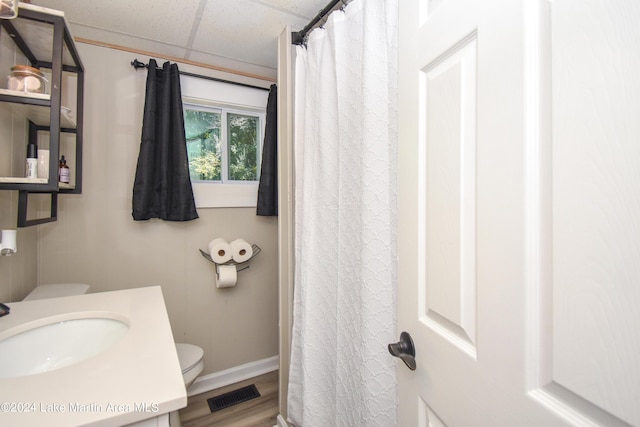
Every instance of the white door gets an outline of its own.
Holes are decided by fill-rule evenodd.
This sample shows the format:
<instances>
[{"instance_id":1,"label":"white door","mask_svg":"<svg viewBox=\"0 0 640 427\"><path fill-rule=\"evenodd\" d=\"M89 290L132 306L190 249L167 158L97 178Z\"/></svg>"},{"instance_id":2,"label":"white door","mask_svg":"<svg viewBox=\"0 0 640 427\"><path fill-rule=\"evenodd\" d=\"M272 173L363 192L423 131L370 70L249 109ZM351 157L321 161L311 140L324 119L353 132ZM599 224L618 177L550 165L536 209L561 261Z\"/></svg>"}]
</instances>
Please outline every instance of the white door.
<instances>
[{"instance_id":1,"label":"white door","mask_svg":"<svg viewBox=\"0 0 640 427\"><path fill-rule=\"evenodd\" d=\"M411 333L415 344L417 369L411 372L398 358L400 426L560 426L571 425L640 426L640 150L640 0L401 0L399 102L400 143L399 330Z\"/></svg>"}]
</instances>

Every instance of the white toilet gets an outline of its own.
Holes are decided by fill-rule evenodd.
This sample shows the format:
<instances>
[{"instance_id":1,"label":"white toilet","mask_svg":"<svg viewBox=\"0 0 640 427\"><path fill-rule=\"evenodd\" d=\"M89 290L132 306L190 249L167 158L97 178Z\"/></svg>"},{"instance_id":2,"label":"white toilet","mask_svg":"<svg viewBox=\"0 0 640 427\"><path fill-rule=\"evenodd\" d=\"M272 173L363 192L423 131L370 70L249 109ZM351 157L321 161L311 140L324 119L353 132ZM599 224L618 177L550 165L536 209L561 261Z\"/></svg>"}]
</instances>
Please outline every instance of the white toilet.
<instances>
[{"instance_id":1,"label":"white toilet","mask_svg":"<svg viewBox=\"0 0 640 427\"><path fill-rule=\"evenodd\" d=\"M195 345L184 343L176 343L175 345L186 389L188 389L202 371L204 366L203 359L204 352L203 349ZM181 425L178 411L174 411L169 414L170 425L173 427L180 427Z\"/></svg>"},{"instance_id":2,"label":"white toilet","mask_svg":"<svg viewBox=\"0 0 640 427\"><path fill-rule=\"evenodd\" d=\"M201 373L204 367L203 358L204 353L203 349L195 345L183 343L176 343L175 345L186 389L190 388L189 387Z\"/></svg>"}]
</instances>

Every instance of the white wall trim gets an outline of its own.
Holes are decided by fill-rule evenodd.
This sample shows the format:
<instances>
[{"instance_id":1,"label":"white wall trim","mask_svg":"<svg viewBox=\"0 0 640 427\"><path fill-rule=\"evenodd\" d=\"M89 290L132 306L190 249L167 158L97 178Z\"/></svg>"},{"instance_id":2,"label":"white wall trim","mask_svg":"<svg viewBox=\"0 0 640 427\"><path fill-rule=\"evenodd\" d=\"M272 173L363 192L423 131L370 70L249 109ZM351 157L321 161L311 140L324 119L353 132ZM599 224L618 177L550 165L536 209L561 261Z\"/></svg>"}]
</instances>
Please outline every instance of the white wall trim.
<instances>
[{"instance_id":1,"label":"white wall trim","mask_svg":"<svg viewBox=\"0 0 640 427\"><path fill-rule=\"evenodd\" d=\"M188 390L188 396L191 396L206 392L274 371L279 369L279 355L252 362L210 374L197 378Z\"/></svg>"},{"instance_id":2,"label":"white wall trim","mask_svg":"<svg viewBox=\"0 0 640 427\"><path fill-rule=\"evenodd\" d=\"M258 181L247 184L202 182L194 181L192 184L196 208L217 208L240 207L256 207L259 183Z\"/></svg>"},{"instance_id":3,"label":"white wall trim","mask_svg":"<svg viewBox=\"0 0 640 427\"><path fill-rule=\"evenodd\" d=\"M278 278L279 296L279 349L280 359L279 382L279 411L283 421L287 419L289 368L290 364L293 303L294 252L293 235L294 224L293 219L293 197L294 191L293 168L293 99L294 95L293 64L295 48L292 44L291 39L292 29L288 24L278 38L278 125L278 201L279 205L278 220L278 252L279 274Z\"/></svg>"}]
</instances>

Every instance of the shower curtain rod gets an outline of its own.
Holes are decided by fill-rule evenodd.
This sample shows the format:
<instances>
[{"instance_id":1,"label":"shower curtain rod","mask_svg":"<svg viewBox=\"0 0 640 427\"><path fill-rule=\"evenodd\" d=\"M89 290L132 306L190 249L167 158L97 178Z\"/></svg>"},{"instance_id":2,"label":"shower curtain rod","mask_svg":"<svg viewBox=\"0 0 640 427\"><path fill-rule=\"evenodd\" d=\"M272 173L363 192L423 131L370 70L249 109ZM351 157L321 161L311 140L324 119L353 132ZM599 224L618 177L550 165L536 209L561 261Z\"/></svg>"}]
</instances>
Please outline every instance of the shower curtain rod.
<instances>
[{"instance_id":1,"label":"shower curtain rod","mask_svg":"<svg viewBox=\"0 0 640 427\"><path fill-rule=\"evenodd\" d=\"M187 72L179 71L180 76L181 75L198 78L215 81L236 85L250 88L268 91L271 89L244 83L231 81L192 73ZM146 64L135 59L130 64L137 70L140 68L148 68L148 64Z\"/></svg>"},{"instance_id":2,"label":"shower curtain rod","mask_svg":"<svg viewBox=\"0 0 640 427\"><path fill-rule=\"evenodd\" d=\"M333 0L328 4L300 31L296 32L292 32L292 44L297 45L301 45L305 43L305 39L309 32L327 15L334 11L339 3L344 4L340 7L343 8L352 0Z\"/></svg>"}]
</instances>

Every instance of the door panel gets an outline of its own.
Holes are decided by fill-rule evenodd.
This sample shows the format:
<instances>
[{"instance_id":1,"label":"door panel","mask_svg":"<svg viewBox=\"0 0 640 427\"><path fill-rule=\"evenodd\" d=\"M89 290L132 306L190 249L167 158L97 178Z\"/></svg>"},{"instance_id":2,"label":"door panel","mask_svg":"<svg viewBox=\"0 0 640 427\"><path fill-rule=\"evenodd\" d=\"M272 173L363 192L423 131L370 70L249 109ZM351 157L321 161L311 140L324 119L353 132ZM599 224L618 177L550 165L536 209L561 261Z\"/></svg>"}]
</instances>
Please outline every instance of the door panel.
<instances>
[{"instance_id":1,"label":"door panel","mask_svg":"<svg viewBox=\"0 0 640 427\"><path fill-rule=\"evenodd\" d=\"M637 172L640 156L640 129L637 119L640 103L633 94L640 94L640 85L633 76L640 68L638 51L640 32L632 17L640 17L640 3L624 1L604 2L563 0L552 3L546 11L550 19L550 44L551 106L553 117L546 149L550 154L543 159L540 169L548 172L550 185L541 188L542 200L547 199L540 228L549 251L540 250L544 278L538 286L548 300L541 322L551 325L550 336L540 347L537 361L542 367L542 378L535 385L533 394L546 393L564 408L558 412L568 417L587 414L605 425L640 425L640 413L637 406L640 369L637 363L640 341L633 325L640 325L637 303L640 299L640 269L638 262L640 232L635 224L640 208L638 194L640 179Z\"/></svg>"},{"instance_id":2,"label":"door panel","mask_svg":"<svg viewBox=\"0 0 640 427\"><path fill-rule=\"evenodd\" d=\"M400 141L399 326L412 334L416 348L417 371L410 372L399 363L400 426L490 426L640 425L640 366L640 337L635 331L640 323L640 228L636 225L640 216L640 78L640 3L634 0L542 0L434 1L402 0L400 4L400 64L399 93Z\"/></svg>"},{"instance_id":3,"label":"door panel","mask_svg":"<svg viewBox=\"0 0 640 427\"><path fill-rule=\"evenodd\" d=\"M476 322L476 268L475 249L476 245L475 214L476 149L475 128L476 106L475 98L477 73L476 64L476 38L474 33L437 58L422 71L420 92L421 114L424 118L424 137L430 144L423 144L426 150L424 167L426 191L426 208L423 220L426 225L424 260L425 273L421 300L425 307L420 314L422 321L443 337L475 358Z\"/></svg>"}]
</instances>

